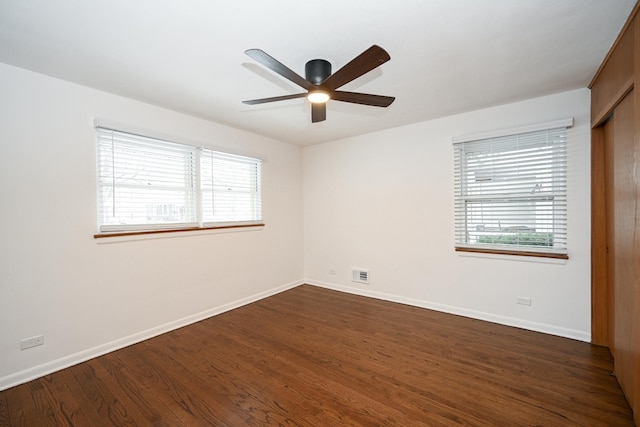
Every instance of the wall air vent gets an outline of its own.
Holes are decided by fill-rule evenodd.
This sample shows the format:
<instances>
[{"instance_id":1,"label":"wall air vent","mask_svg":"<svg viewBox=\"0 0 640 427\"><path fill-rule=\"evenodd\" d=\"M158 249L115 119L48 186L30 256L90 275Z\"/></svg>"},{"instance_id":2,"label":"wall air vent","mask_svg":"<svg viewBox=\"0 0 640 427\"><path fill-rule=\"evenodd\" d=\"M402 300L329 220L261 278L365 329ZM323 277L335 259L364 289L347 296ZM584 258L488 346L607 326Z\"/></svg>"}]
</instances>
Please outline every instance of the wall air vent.
<instances>
[{"instance_id":1,"label":"wall air vent","mask_svg":"<svg viewBox=\"0 0 640 427\"><path fill-rule=\"evenodd\" d=\"M355 268L356 267L352 268L352 281L365 284L369 284L369 270L367 269Z\"/></svg>"}]
</instances>

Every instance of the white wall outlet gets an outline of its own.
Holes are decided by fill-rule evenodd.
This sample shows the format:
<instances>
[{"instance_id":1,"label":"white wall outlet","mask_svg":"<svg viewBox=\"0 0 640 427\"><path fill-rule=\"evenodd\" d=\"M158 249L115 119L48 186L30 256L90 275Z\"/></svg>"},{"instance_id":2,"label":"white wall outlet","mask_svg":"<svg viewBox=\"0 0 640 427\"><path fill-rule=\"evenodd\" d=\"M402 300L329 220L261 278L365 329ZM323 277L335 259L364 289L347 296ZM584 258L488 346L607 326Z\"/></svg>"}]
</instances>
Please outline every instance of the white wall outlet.
<instances>
[{"instance_id":1,"label":"white wall outlet","mask_svg":"<svg viewBox=\"0 0 640 427\"><path fill-rule=\"evenodd\" d=\"M334 269L329 269L329 274L332 275L336 275L336 270Z\"/></svg>"},{"instance_id":2,"label":"white wall outlet","mask_svg":"<svg viewBox=\"0 0 640 427\"><path fill-rule=\"evenodd\" d=\"M516 299L516 303L522 305L530 306L532 305L532 301L531 298L525 297L517 297Z\"/></svg>"},{"instance_id":3,"label":"white wall outlet","mask_svg":"<svg viewBox=\"0 0 640 427\"><path fill-rule=\"evenodd\" d=\"M39 335L33 337L24 339L20 341L20 349L23 350L44 344L44 335Z\"/></svg>"}]
</instances>

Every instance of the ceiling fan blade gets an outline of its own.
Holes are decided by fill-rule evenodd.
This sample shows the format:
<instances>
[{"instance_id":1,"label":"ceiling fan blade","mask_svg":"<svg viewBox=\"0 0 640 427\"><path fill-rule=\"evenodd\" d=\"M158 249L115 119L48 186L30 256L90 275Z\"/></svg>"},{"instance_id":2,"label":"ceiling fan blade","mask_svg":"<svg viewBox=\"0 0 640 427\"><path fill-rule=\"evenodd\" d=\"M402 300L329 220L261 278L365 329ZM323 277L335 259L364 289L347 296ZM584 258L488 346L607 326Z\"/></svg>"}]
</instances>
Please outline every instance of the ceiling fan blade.
<instances>
[{"instance_id":1,"label":"ceiling fan blade","mask_svg":"<svg viewBox=\"0 0 640 427\"><path fill-rule=\"evenodd\" d=\"M374 45L355 58L326 79L323 84L334 90L359 77L376 68L390 59L389 54L382 48L376 45Z\"/></svg>"},{"instance_id":2,"label":"ceiling fan blade","mask_svg":"<svg viewBox=\"0 0 640 427\"><path fill-rule=\"evenodd\" d=\"M280 101L305 97L308 94L304 93L294 94L274 97L257 99L242 101L244 104L251 105L261 104L266 103Z\"/></svg>"},{"instance_id":3,"label":"ceiling fan blade","mask_svg":"<svg viewBox=\"0 0 640 427\"><path fill-rule=\"evenodd\" d=\"M395 97L377 95L361 93L341 91L336 91L331 94L331 99L345 102L354 103L372 106L383 107L387 107L395 101Z\"/></svg>"},{"instance_id":4,"label":"ceiling fan blade","mask_svg":"<svg viewBox=\"0 0 640 427\"><path fill-rule=\"evenodd\" d=\"M293 82L307 90L311 88L311 83L269 55L261 49L248 49L244 53L281 76Z\"/></svg>"},{"instance_id":5,"label":"ceiling fan blade","mask_svg":"<svg viewBox=\"0 0 640 427\"><path fill-rule=\"evenodd\" d=\"M326 103L312 103L312 123L320 122L326 120Z\"/></svg>"}]
</instances>

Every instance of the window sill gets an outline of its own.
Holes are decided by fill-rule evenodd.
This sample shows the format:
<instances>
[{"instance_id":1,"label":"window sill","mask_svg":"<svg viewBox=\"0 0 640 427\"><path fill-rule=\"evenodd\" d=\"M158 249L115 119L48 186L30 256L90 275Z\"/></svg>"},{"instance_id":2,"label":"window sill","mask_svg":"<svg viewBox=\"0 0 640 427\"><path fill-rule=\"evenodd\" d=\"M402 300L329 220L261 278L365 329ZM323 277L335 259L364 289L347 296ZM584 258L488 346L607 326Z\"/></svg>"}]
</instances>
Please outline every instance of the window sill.
<instances>
[{"instance_id":1,"label":"window sill","mask_svg":"<svg viewBox=\"0 0 640 427\"><path fill-rule=\"evenodd\" d=\"M98 233L93 235L94 239L123 238L133 238L140 237L140 238L157 236L160 237L169 235L169 236L183 233L190 234L194 232L225 231L247 231L253 228L262 228L266 225L263 223L258 223L256 224L224 225L220 226L196 227L188 228L166 229L139 231L112 232L104 233Z\"/></svg>"},{"instance_id":2,"label":"window sill","mask_svg":"<svg viewBox=\"0 0 640 427\"><path fill-rule=\"evenodd\" d=\"M466 252L484 254L518 256L544 258L558 259L563 260L568 260L569 258L567 254L551 253L546 253L530 251L524 251L508 250L488 248L479 248L459 247L455 247L455 251L460 252Z\"/></svg>"}]
</instances>

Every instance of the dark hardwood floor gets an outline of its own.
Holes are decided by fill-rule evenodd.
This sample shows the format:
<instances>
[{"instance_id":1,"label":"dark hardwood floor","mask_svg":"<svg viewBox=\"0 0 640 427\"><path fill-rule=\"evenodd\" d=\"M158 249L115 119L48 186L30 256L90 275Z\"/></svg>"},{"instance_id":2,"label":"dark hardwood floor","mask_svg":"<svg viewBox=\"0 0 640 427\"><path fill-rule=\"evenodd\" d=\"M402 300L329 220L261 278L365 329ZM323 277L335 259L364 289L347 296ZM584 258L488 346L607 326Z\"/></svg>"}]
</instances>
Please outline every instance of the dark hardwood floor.
<instances>
[{"instance_id":1,"label":"dark hardwood floor","mask_svg":"<svg viewBox=\"0 0 640 427\"><path fill-rule=\"evenodd\" d=\"M608 349L572 340L305 285L1 392L0 397L0 426L80 426L135 425L174 426L223 425L345 426L417 425L438 426L460 425L487 426L633 426L631 411L612 373L612 360Z\"/></svg>"}]
</instances>

